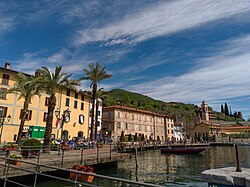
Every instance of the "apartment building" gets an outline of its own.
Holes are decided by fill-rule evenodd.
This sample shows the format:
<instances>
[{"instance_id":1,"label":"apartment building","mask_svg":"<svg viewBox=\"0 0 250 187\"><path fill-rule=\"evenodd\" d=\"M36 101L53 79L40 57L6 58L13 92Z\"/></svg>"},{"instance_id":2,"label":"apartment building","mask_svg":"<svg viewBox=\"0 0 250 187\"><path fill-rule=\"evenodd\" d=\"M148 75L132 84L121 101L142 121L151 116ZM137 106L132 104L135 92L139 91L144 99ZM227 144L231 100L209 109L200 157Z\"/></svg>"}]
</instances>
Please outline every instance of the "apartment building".
<instances>
[{"instance_id":1,"label":"apartment building","mask_svg":"<svg viewBox=\"0 0 250 187\"><path fill-rule=\"evenodd\" d=\"M53 125L52 136L56 138L72 139L73 137L86 138L88 137L89 114L90 102L90 98L86 96L83 91L79 91L67 90L66 89L56 94L57 102L55 109L59 111L60 113L59 117L61 117L63 112L67 109L71 111L69 121L66 123L64 123L63 129L56 130L56 116L54 116L53 121ZM0 142L12 142L16 140L19 128L20 122L20 116L23 107L24 99L18 99L19 95L14 93L12 94L0 94L0 106L1 116L5 119L1 127L0 132ZM36 96L32 98L27 115L23 132L24 135L36 138L43 138L46 123L48 100L49 96L43 93L40 97ZM0 67L0 93L4 92L10 88L15 84L15 75L20 72L10 69L10 64L6 63L4 68ZM8 122L8 116L11 116L11 118Z\"/></svg>"},{"instance_id":2,"label":"apartment building","mask_svg":"<svg viewBox=\"0 0 250 187\"><path fill-rule=\"evenodd\" d=\"M103 124L102 128L104 136L108 136L114 141L119 141L120 135L123 130L126 137L130 134L134 136L136 132L138 136L144 134L145 139L150 140L156 140L165 141L172 138L174 134L173 130L174 128L174 121L172 116L154 113L149 111L136 109L123 106L114 105L116 106L103 107ZM172 130L168 130L169 127Z\"/></svg>"}]
</instances>

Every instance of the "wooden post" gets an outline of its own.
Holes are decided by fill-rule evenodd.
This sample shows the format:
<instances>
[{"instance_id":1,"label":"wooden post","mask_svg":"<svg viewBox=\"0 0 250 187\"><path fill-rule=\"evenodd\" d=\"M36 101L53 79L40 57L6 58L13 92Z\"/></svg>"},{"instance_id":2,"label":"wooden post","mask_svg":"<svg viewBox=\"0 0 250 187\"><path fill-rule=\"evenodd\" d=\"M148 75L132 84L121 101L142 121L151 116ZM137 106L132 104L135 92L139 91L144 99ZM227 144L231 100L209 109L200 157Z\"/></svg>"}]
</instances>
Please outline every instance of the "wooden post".
<instances>
[{"instance_id":1,"label":"wooden post","mask_svg":"<svg viewBox=\"0 0 250 187\"><path fill-rule=\"evenodd\" d=\"M138 165L137 152L138 152L137 148L137 144L135 144L135 155L136 169L136 181L138 181Z\"/></svg>"}]
</instances>

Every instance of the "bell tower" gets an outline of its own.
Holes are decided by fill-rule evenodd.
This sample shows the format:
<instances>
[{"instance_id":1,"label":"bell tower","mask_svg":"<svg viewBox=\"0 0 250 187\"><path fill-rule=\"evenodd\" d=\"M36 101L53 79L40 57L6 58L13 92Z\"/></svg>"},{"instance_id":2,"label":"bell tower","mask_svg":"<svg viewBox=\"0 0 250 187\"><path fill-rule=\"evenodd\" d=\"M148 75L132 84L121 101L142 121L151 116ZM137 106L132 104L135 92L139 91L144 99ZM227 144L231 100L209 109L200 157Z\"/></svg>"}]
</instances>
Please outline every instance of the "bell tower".
<instances>
[{"instance_id":1,"label":"bell tower","mask_svg":"<svg viewBox=\"0 0 250 187\"><path fill-rule=\"evenodd\" d=\"M204 101L202 101L201 110L201 119L207 121L209 121L209 117L208 104Z\"/></svg>"}]
</instances>

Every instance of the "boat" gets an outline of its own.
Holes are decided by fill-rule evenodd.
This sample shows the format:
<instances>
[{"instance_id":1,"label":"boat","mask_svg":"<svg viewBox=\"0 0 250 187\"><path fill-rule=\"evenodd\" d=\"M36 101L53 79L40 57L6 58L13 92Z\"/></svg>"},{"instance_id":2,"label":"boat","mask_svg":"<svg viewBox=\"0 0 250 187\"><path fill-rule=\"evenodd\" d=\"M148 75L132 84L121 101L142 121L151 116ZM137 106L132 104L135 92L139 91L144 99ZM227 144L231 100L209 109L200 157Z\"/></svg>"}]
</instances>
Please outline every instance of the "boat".
<instances>
[{"instance_id":1,"label":"boat","mask_svg":"<svg viewBox=\"0 0 250 187\"><path fill-rule=\"evenodd\" d=\"M186 147L169 147L165 148L162 148L160 149L161 153L167 153L182 154L196 154L200 153L206 149L207 148L202 148Z\"/></svg>"}]
</instances>

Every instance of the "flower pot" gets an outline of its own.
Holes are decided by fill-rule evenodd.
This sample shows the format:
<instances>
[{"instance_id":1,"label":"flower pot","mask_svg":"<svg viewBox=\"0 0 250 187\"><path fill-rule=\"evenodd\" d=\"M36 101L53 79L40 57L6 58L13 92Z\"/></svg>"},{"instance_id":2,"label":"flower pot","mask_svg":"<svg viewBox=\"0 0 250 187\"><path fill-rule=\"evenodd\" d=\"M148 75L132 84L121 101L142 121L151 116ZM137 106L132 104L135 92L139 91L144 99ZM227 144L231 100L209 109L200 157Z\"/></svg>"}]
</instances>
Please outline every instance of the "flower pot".
<instances>
[{"instance_id":1,"label":"flower pot","mask_svg":"<svg viewBox=\"0 0 250 187\"><path fill-rule=\"evenodd\" d=\"M97 144L97 148L102 148L103 146L103 144Z\"/></svg>"},{"instance_id":2,"label":"flower pot","mask_svg":"<svg viewBox=\"0 0 250 187\"><path fill-rule=\"evenodd\" d=\"M18 161L19 160L9 160L9 163L13 165L19 166L23 163Z\"/></svg>"},{"instance_id":3,"label":"flower pot","mask_svg":"<svg viewBox=\"0 0 250 187\"><path fill-rule=\"evenodd\" d=\"M75 179L76 175L76 173L72 172L70 172L70 174L69 178L71 179Z\"/></svg>"},{"instance_id":4,"label":"flower pot","mask_svg":"<svg viewBox=\"0 0 250 187\"><path fill-rule=\"evenodd\" d=\"M4 147L4 151L10 151L17 150L17 148L15 147L11 148L7 147Z\"/></svg>"},{"instance_id":5,"label":"flower pot","mask_svg":"<svg viewBox=\"0 0 250 187\"><path fill-rule=\"evenodd\" d=\"M92 182L94 178L94 176L87 175L83 175L82 181L87 182ZM93 172L89 172L87 173L92 173L95 174Z\"/></svg>"}]
</instances>

